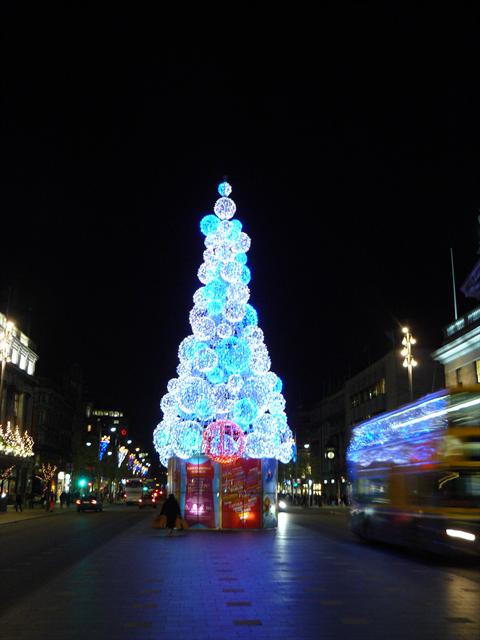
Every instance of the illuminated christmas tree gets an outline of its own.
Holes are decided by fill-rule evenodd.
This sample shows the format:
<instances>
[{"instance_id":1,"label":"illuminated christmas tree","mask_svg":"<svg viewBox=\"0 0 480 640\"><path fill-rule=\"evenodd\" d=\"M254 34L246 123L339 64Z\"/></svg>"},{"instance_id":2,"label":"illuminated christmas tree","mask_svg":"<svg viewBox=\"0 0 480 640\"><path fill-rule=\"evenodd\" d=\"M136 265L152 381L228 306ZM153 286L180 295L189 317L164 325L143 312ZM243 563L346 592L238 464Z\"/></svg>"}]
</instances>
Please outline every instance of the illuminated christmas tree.
<instances>
[{"instance_id":1,"label":"illuminated christmas tree","mask_svg":"<svg viewBox=\"0 0 480 640\"><path fill-rule=\"evenodd\" d=\"M294 454L295 445L292 433L288 426L281 380L270 368L271 362L255 308L249 304L251 273L246 261L251 239L242 230L242 222L233 218L237 207L230 197L231 187L226 181L217 187L221 197L215 202L214 213L202 217L200 229L205 238L204 260L197 273L202 286L193 295L194 305L189 317L192 333L180 343L177 376L168 382L168 392L161 400L162 420L154 431L154 443L162 464L167 467L169 458L176 457L186 460L203 455L218 463L229 463L239 458L276 459L287 464Z\"/></svg>"}]
</instances>

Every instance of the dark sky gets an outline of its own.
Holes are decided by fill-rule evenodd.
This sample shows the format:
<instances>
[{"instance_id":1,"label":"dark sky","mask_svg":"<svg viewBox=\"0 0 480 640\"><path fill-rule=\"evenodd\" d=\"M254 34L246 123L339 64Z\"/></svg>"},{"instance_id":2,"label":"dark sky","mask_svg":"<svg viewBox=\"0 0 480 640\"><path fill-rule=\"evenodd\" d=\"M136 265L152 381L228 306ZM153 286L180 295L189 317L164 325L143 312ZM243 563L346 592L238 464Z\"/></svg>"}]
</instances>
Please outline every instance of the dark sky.
<instances>
[{"instance_id":1,"label":"dark sky","mask_svg":"<svg viewBox=\"0 0 480 640\"><path fill-rule=\"evenodd\" d=\"M176 369L178 344L190 331L188 319L204 247L198 223L214 205L218 181L228 175L239 217L252 240L248 263L252 269L251 302L257 309L275 372L283 378L288 410L314 398L391 347L388 334L408 322L422 346L439 347L444 326L454 318L449 248L453 247L458 288L477 260L478 239L480 123L478 14L472 10L409 12L392 3L342 3L341 12L326 8L318 17L276 9L275 20L242 10L241 21L228 19L190 30L179 12L175 19L138 10L134 2L128 14L112 9L43 10L37 14L4 9L1 22L0 174L2 259L0 274L0 310L7 310L36 343L39 355L38 374L56 377L74 361L82 366L87 396L99 406L123 408L130 418L132 432L147 443L160 416L159 401ZM476 303L458 295L460 314Z\"/></svg>"}]
</instances>

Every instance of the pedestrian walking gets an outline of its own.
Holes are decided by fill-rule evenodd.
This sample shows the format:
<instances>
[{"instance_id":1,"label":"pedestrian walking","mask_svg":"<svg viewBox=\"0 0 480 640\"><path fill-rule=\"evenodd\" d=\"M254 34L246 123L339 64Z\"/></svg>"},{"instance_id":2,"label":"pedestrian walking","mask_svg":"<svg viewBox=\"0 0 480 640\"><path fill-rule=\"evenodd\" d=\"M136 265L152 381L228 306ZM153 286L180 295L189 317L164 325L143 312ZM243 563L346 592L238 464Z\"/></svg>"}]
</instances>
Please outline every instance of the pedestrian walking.
<instances>
[{"instance_id":1,"label":"pedestrian walking","mask_svg":"<svg viewBox=\"0 0 480 640\"><path fill-rule=\"evenodd\" d=\"M160 515L166 515L167 520L166 528L170 529L169 537L173 535L173 531L175 527L176 521L178 517L181 517L180 507L174 495L170 493L168 497L164 503L161 510Z\"/></svg>"},{"instance_id":2,"label":"pedestrian walking","mask_svg":"<svg viewBox=\"0 0 480 640\"><path fill-rule=\"evenodd\" d=\"M23 496L19 493L16 494L15 503L15 511L18 512L18 511L22 512L23 510Z\"/></svg>"},{"instance_id":3,"label":"pedestrian walking","mask_svg":"<svg viewBox=\"0 0 480 640\"><path fill-rule=\"evenodd\" d=\"M60 495L59 500L60 498L60 507L63 508L64 504L65 506L67 496L66 492L63 490Z\"/></svg>"},{"instance_id":4,"label":"pedestrian walking","mask_svg":"<svg viewBox=\"0 0 480 640\"><path fill-rule=\"evenodd\" d=\"M51 492L49 496L48 509L51 512L55 511L54 510L55 500L55 496L54 492Z\"/></svg>"},{"instance_id":5,"label":"pedestrian walking","mask_svg":"<svg viewBox=\"0 0 480 640\"><path fill-rule=\"evenodd\" d=\"M67 508L69 508L71 503L72 497L70 492L67 492L66 495L66 504Z\"/></svg>"}]
</instances>

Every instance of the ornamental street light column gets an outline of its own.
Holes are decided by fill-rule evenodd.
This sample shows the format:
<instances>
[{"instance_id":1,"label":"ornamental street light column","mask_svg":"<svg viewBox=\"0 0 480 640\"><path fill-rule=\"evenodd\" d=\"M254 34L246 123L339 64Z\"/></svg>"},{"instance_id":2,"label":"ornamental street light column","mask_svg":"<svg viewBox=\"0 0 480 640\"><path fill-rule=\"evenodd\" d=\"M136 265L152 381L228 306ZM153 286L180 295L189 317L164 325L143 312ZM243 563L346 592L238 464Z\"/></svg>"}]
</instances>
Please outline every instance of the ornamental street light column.
<instances>
[{"instance_id":1,"label":"ornamental street light column","mask_svg":"<svg viewBox=\"0 0 480 640\"><path fill-rule=\"evenodd\" d=\"M0 386L0 424L3 424L4 413L3 410L3 389L6 364L11 361L11 350L15 326L13 322L7 321L2 329L0 329L0 355L1 363Z\"/></svg>"},{"instance_id":2,"label":"ornamental street light column","mask_svg":"<svg viewBox=\"0 0 480 640\"><path fill-rule=\"evenodd\" d=\"M409 389L410 401L414 400L413 399L413 367L417 366L417 361L413 358L412 351L412 347L416 342L415 338L412 335L408 327L403 327L401 332L405 335L402 340L403 350L402 348L401 354L404 358L403 365L408 371Z\"/></svg>"}]
</instances>

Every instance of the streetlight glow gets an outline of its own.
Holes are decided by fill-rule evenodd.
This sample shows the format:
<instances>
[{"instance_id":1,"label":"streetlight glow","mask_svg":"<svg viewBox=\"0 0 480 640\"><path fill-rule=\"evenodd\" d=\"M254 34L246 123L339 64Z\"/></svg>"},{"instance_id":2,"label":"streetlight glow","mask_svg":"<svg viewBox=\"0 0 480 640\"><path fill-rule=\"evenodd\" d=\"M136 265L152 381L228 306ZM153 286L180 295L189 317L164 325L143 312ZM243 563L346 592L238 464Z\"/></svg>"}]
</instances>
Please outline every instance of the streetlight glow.
<instances>
[{"instance_id":1,"label":"streetlight glow","mask_svg":"<svg viewBox=\"0 0 480 640\"><path fill-rule=\"evenodd\" d=\"M414 400L413 399L413 367L417 366L417 361L413 358L412 351L412 345L416 344L416 339L412 335L408 327L403 327L402 332L404 335L402 342L403 348L400 353L403 358L403 367L408 369L409 390L410 396L410 401Z\"/></svg>"}]
</instances>

